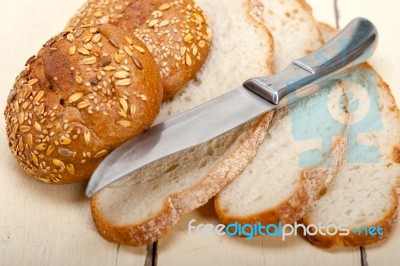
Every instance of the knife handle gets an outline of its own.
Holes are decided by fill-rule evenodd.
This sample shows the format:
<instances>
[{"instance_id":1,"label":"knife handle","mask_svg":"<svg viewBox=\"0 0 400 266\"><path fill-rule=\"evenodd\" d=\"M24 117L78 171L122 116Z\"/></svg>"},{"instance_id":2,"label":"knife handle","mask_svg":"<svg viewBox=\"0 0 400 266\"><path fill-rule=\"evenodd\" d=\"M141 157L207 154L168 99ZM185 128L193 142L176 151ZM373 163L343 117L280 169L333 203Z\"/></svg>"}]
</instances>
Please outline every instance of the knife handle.
<instances>
[{"instance_id":1,"label":"knife handle","mask_svg":"<svg viewBox=\"0 0 400 266\"><path fill-rule=\"evenodd\" d=\"M336 74L368 60L372 55L378 43L378 35L377 30L373 24L368 20L363 18L356 18L349 23L342 31L337 34L334 38L314 52L305 57L295 60L283 71L273 76L251 78L244 83L244 87L255 93L265 99L275 104L282 104L281 100L290 94L300 91L305 96L311 94L312 90L310 85L317 83L330 78Z\"/></svg>"}]
</instances>

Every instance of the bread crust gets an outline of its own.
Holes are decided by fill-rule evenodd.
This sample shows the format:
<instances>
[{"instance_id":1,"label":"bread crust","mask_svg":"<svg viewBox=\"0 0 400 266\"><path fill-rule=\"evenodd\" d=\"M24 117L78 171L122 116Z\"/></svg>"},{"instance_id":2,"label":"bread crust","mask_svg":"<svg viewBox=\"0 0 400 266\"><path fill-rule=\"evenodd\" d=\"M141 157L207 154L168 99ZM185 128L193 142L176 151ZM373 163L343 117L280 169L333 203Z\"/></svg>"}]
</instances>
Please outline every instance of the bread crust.
<instances>
[{"instance_id":1,"label":"bread crust","mask_svg":"<svg viewBox=\"0 0 400 266\"><path fill-rule=\"evenodd\" d=\"M101 160L113 149L122 143L149 128L158 114L162 98L162 84L157 65L143 43L128 32L111 25L103 25L98 27L86 27L62 33L48 41L35 57L28 60L25 70L17 77L15 85L9 96L5 113L9 146L20 164L29 174L46 183L63 184L76 182L88 179ZM139 47L141 51L131 48L133 45Z\"/></svg>"},{"instance_id":2,"label":"bread crust","mask_svg":"<svg viewBox=\"0 0 400 266\"><path fill-rule=\"evenodd\" d=\"M68 28L73 28L83 24L98 24L109 23L131 32L138 38L144 42L148 48L153 54L159 68L163 80L164 92L164 100L169 100L190 80L194 78L207 56L211 39L211 32L208 27L207 18L193 0L111 0L89 0L68 23Z\"/></svg>"},{"instance_id":3,"label":"bread crust","mask_svg":"<svg viewBox=\"0 0 400 266\"><path fill-rule=\"evenodd\" d=\"M116 225L104 218L101 210L99 206L98 199L96 195L91 198L90 203L93 220L99 233L107 240L116 243L135 246L138 246L150 244L156 241L161 237L167 234L170 227L177 223L180 215L171 201L171 198L165 201L162 209L155 215L140 223L132 225Z\"/></svg>"},{"instance_id":4,"label":"bread crust","mask_svg":"<svg viewBox=\"0 0 400 266\"><path fill-rule=\"evenodd\" d=\"M374 226L383 228L383 236L378 235L374 236L359 235L352 232L346 236L341 236L338 234L331 236L326 234L325 236L318 234L312 236L307 234L305 237L309 242L316 246L324 248L330 248L340 246L347 246L352 247L363 246L371 244L387 239L394 230L397 224L398 210L398 205L399 203L397 194L394 189L391 194L392 200L392 205L389 209L386 215L379 220L375 223L364 226L369 227ZM310 221L305 217L301 222L306 226L310 224ZM353 228L348 228L351 230Z\"/></svg>"},{"instance_id":5,"label":"bread crust","mask_svg":"<svg viewBox=\"0 0 400 266\"><path fill-rule=\"evenodd\" d=\"M265 25L259 20L255 18L253 14L257 8L258 7L253 5L252 1L246 1L246 11L247 9L246 15L249 20L256 26L260 28L268 35L268 39L273 40L274 40L274 38L271 32L266 25ZM271 57L273 57L275 53L275 42L273 41L268 45L270 46L269 50L271 51ZM270 63L272 62L267 62L267 67L269 72L271 73L275 73L275 69L273 64Z\"/></svg>"},{"instance_id":6,"label":"bread crust","mask_svg":"<svg viewBox=\"0 0 400 266\"><path fill-rule=\"evenodd\" d=\"M93 219L100 234L107 240L117 243L137 246L149 244L159 239L167 233L170 227L177 223L181 215L197 208L205 204L217 193L224 187L236 176L242 172L255 155L257 148L265 137L268 127L274 112L270 112L259 119L256 126L252 128L246 140L237 147L234 152L210 171L199 183L192 187L183 191L171 195L164 201L163 208L155 215L139 223L126 225L117 225L106 219L102 212L98 198L101 191L93 196L90 201Z\"/></svg>"}]
</instances>

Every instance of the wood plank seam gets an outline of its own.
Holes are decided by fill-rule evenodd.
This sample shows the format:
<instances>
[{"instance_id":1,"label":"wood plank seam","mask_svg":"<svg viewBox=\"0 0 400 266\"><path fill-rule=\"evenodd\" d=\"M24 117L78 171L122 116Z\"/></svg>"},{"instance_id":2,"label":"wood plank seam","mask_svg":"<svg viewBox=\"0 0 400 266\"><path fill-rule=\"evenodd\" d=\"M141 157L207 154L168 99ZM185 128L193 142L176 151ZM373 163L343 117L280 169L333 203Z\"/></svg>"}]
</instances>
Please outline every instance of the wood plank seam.
<instances>
[{"instance_id":1,"label":"wood plank seam","mask_svg":"<svg viewBox=\"0 0 400 266\"><path fill-rule=\"evenodd\" d=\"M339 9L338 0L333 0L334 8L335 17L336 27L338 29L340 29L340 14Z\"/></svg>"},{"instance_id":2,"label":"wood plank seam","mask_svg":"<svg viewBox=\"0 0 400 266\"><path fill-rule=\"evenodd\" d=\"M364 266L368 266L367 255L366 251L365 246L361 246L360 249L361 261L361 265Z\"/></svg>"},{"instance_id":3,"label":"wood plank seam","mask_svg":"<svg viewBox=\"0 0 400 266\"><path fill-rule=\"evenodd\" d=\"M120 244L118 244L117 249L117 253L116 255L115 266L119 265L118 264L118 257L120 248Z\"/></svg>"},{"instance_id":4,"label":"wood plank seam","mask_svg":"<svg viewBox=\"0 0 400 266\"><path fill-rule=\"evenodd\" d=\"M144 266L157 266L157 261L158 257L157 252L158 242L154 242L153 244L147 246L147 252Z\"/></svg>"}]
</instances>

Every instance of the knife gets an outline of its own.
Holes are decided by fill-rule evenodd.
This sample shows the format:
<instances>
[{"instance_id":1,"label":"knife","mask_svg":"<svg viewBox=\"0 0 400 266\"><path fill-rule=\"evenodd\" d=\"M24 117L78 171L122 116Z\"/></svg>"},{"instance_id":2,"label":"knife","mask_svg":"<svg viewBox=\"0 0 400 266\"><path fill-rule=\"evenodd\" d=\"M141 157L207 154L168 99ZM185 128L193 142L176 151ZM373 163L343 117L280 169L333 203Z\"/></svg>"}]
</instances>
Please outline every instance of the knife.
<instances>
[{"instance_id":1,"label":"knife","mask_svg":"<svg viewBox=\"0 0 400 266\"><path fill-rule=\"evenodd\" d=\"M154 126L144 133L126 142L117 148L104 159L94 172L87 186L86 195L90 197L103 188L132 172L150 163L165 157L193 147L210 140L255 118L275 108L284 106L288 104L288 96L293 93L304 95L308 95L312 93L311 85L333 78L339 73L365 61L372 55L378 41L377 29L369 20L362 18L357 18L352 21L337 35L329 42L308 56L295 60L283 71L273 76L251 78L241 86L223 95L168 120Z\"/></svg>"}]
</instances>

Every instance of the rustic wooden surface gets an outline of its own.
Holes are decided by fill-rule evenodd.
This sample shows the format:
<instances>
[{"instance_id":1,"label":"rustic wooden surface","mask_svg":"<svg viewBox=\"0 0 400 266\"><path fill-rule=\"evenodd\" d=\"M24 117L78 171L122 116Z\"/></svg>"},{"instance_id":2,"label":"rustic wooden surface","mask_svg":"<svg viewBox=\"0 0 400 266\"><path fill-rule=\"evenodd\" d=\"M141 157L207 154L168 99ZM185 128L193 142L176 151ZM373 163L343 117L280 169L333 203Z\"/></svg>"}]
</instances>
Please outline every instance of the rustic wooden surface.
<instances>
[{"instance_id":1,"label":"rustic wooden surface","mask_svg":"<svg viewBox=\"0 0 400 266\"><path fill-rule=\"evenodd\" d=\"M150 265L154 263L161 265L361 265L400 265L400 226L388 241L362 249L361 248L326 250L315 248L300 237L291 237L285 242L272 238L257 238L252 241L227 237L211 237L203 235L187 236L187 222L196 218L198 222L217 223L211 203L196 211L188 214L172 229L170 234L150 249L125 247L109 243L99 236L92 222L88 202L83 195L85 184L58 187L46 185L34 180L22 171L15 161L8 149L5 136L5 125L4 116L0 117L0 265ZM36 53L41 44L63 28L68 19L83 2L83 0L34 0L21 0L17 1L2 1L0 21L1 27L0 57L3 61L0 65L0 109L3 113L6 98L14 80L27 58ZM377 25L380 35L380 43L376 53L371 61L391 87L398 103L400 99L400 81L398 77L398 66L400 39L397 34L400 23L400 17L397 13L400 9L400 2L395 0L340 0L336 3L332 0L309 0L317 19L335 25L343 26L354 17L361 16L367 17Z\"/></svg>"}]
</instances>

